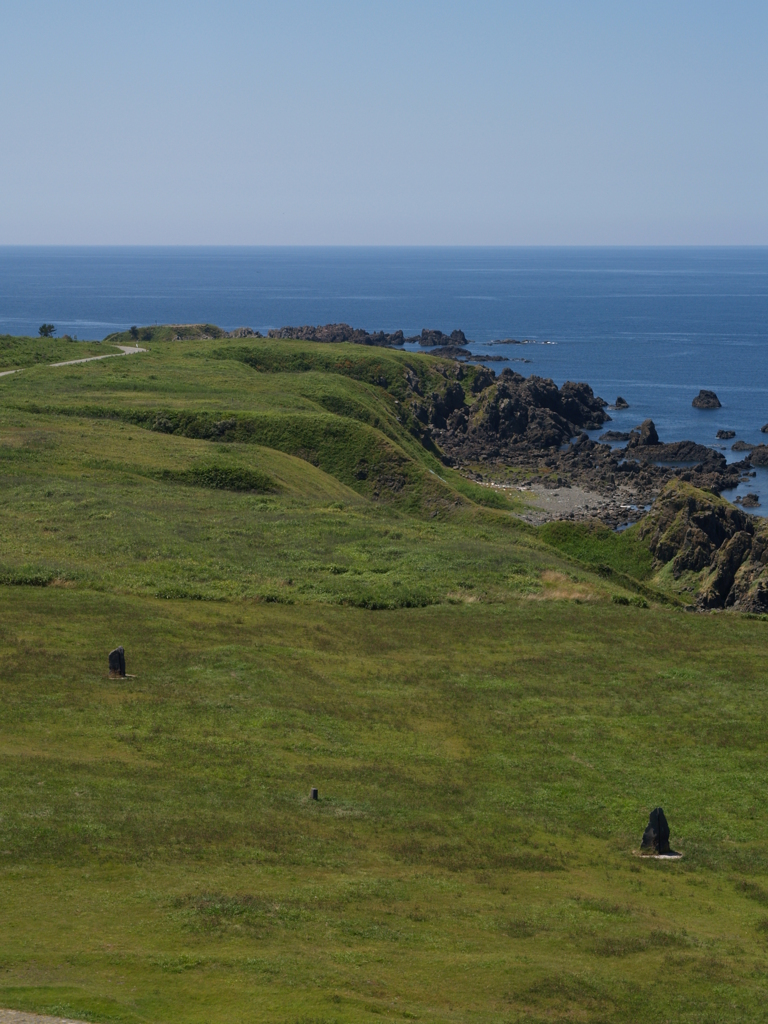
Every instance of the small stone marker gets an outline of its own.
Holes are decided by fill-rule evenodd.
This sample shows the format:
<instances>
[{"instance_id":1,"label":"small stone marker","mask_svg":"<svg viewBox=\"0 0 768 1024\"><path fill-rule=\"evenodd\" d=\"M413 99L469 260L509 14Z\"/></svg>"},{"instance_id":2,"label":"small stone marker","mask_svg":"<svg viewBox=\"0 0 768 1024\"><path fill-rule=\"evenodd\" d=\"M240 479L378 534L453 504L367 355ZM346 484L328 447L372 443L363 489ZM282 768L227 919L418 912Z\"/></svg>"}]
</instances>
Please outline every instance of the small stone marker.
<instances>
[{"instance_id":1,"label":"small stone marker","mask_svg":"<svg viewBox=\"0 0 768 1024\"><path fill-rule=\"evenodd\" d=\"M317 800L319 799L318 790L317 788L312 788L311 791L311 799L313 800Z\"/></svg>"},{"instance_id":2,"label":"small stone marker","mask_svg":"<svg viewBox=\"0 0 768 1024\"><path fill-rule=\"evenodd\" d=\"M123 646L120 646L109 653L109 672L110 678L126 678L126 669L124 651Z\"/></svg>"},{"instance_id":3,"label":"small stone marker","mask_svg":"<svg viewBox=\"0 0 768 1024\"><path fill-rule=\"evenodd\" d=\"M641 846L642 850L655 852L657 854L667 855L671 853L669 842L670 830L662 807L657 807L650 812L649 823L644 833Z\"/></svg>"}]
</instances>

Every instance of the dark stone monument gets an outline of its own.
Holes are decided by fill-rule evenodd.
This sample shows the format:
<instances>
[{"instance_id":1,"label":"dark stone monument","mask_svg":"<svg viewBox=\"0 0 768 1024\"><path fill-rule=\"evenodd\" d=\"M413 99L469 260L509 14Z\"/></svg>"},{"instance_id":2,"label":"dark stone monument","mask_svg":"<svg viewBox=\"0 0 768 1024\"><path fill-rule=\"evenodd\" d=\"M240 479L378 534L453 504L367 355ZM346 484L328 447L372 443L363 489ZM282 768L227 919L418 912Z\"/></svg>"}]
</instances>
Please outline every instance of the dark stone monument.
<instances>
[{"instance_id":1,"label":"dark stone monument","mask_svg":"<svg viewBox=\"0 0 768 1024\"><path fill-rule=\"evenodd\" d=\"M318 789L316 788L312 788L311 791L311 799L314 800L318 800L319 798Z\"/></svg>"},{"instance_id":2,"label":"dark stone monument","mask_svg":"<svg viewBox=\"0 0 768 1024\"><path fill-rule=\"evenodd\" d=\"M109 670L110 678L125 678L126 672L124 650L123 646L120 646L109 653Z\"/></svg>"},{"instance_id":3,"label":"dark stone monument","mask_svg":"<svg viewBox=\"0 0 768 1024\"><path fill-rule=\"evenodd\" d=\"M647 851L653 850L656 854L672 854L669 843L670 830L662 808L658 807L650 811L649 822L643 836L641 848Z\"/></svg>"}]
</instances>

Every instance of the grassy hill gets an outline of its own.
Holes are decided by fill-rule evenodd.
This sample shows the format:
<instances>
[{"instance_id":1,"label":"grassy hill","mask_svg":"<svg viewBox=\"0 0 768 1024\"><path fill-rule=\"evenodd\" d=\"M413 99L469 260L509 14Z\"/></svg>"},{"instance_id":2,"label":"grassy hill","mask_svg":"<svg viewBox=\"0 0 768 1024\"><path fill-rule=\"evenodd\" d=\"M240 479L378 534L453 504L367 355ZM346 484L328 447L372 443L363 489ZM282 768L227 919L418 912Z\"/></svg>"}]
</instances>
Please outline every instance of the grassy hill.
<instances>
[{"instance_id":1,"label":"grassy hill","mask_svg":"<svg viewBox=\"0 0 768 1024\"><path fill-rule=\"evenodd\" d=\"M424 356L340 346L258 341L231 347L197 341L153 346L146 354L70 367L33 367L21 375L0 379L0 468L5 480L0 503L0 575L9 582L39 580L127 593L204 598L235 597L295 601L319 599L372 607L394 607L482 597L504 600L511 595L542 590L541 571L563 569L563 561L511 512L523 506L465 479L443 464L400 399L406 374L418 374L425 388L444 388L456 365ZM565 572L596 594L611 596L607 587L570 565Z\"/></svg>"},{"instance_id":2,"label":"grassy hill","mask_svg":"<svg viewBox=\"0 0 768 1024\"><path fill-rule=\"evenodd\" d=\"M54 338L22 338L0 334L0 372L42 363L48 364L118 351L115 347L97 342L76 342Z\"/></svg>"},{"instance_id":3,"label":"grassy hill","mask_svg":"<svg viewBox=\"0 0 768 1024\"><path fill-rule=\"evenodd\" d=\"M768 815L765 810L765 621L732 614L690 615L641 535L554 524L536 531L515 517L523 503L474 485L444 465L422 430L415 395L440 392L455 380L456 364L425 355L351 346L222 337L158 329L145 354L55 369L33 358L41 342L13 340L22 373L0 379L0 1005L106 1022L321 1021L738 1021L763 1019L768 919ZM649 810L662 803L683 861L664 864L635 856ZM105 654L124 643L131 679L108 680Z\"/></svg>"}]
</instances>

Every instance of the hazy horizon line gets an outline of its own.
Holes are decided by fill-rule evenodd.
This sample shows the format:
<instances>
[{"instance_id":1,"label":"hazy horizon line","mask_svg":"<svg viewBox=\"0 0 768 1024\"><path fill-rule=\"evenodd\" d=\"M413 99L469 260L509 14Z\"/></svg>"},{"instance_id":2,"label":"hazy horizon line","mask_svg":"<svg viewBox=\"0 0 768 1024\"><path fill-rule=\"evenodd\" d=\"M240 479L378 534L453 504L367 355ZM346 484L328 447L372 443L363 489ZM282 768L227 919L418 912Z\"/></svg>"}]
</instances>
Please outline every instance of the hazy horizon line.
<instances>
[{"instance_id":1,"label":"hazy horizon line","mask_svg":"<svg viewBox=\"0 0 768 1024\"><path fill-rule=\"evenodd\" d=\"M433 250L444 249L484 250L577 249L590 249L594 250L619 249L685 249L689 250L716 249L768 249L768 242L762 243L511 243L507 244L491 243L206 243L101 243L0 243L0 250L25 249L192 249L346 249Z\"/></svg>"}]
</instances>

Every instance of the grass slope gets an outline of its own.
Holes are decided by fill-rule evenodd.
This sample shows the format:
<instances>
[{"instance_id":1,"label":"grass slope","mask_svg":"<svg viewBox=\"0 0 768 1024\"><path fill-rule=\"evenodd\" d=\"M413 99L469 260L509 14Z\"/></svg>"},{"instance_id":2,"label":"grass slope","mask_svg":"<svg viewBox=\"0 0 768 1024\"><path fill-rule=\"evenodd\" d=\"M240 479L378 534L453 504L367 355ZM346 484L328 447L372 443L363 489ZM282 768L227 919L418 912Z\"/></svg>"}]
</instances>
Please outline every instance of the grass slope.
<instances>
[{"instance_id":1,"label":"grass slope","mask_svg":"<svg viewBox=\"0 0 768 1024\"><path fill-rule=\"evenodd\" d=\"M423 394L446 387L456 366L428 356L343 346L233 339L199 326L154 330L146 354L73 367L34 366L34 340L13 341L27 369L0 382L0 1005L108 1022L317 1021L727 1021L763 1019L768 968L768 816L764 809L764 622L728 615L700 617L659 605L652 563L636 534L554 524L537 532L513 516L522 505L474 486L444 466L424 441L410 405L414 378ZM634 857L650 807L664 805L684 861L665 865ZM123 642L133 679L107 680L106 652Z\"/></svg>"},{"instance_id":2,"label":"grass slope","mask_svg":"<svg viewBox=\"0 0 768 1024\"><path fill-rule=\"evenodd\" d=\"M242 344L235 350L238 358L223 359L220 344L197 342L154 346L152 352L115 367L107 360L100 371L81 367L64 368L54 377L42 369L27 374L11 393L15 408L92 418L118 418L146 429L223 442L257 443L301 457L342 480L365 495L418 510L454 501L459 494L499 507L512 508L506 499L468 482L446 468L410 431L415 422L382 385L361 381L345 371L355 362L344 354L354 346L324 346L345 372L259 372L246 363ZM439 373L425 369L433 364L445 371L446 361L419 356L406 360L401 352L385 354L403 378L415 358L423 374L444 390L447 380ZM311 343L261 341L252 346L280 345L306 362L312 354ZM355 353L357 363L370 364L377 372L382 362L377 349Z\"/></svg>"},{"instance_id":3,"label":"grass slope","mask_svg":"<svg viewBox=\"0 0 768 1024\"><path fill-rule=\"evenodd\" d=\"M23 338L5 335L0 335L0 371L26 367L38 364L52 364L69 360L118 352L117 348L110 344L104 345L98 342L75 342L52 338Z\"/></svg>"},{"instance_id":4,"label":"grass slope","mask_svg":"<svg viewBox=\"0 0 768 1024\"><path fill-rule=\"evenodd\" d=\"M326 600L370 607L413 606L449 600L505 600L512 594L539 593L564 585L596 598L611 589L560 559L536 539L534 532L509 514L517 506L474 485L442 465L400 421L392 393L343 373L256 371L241 361L220 358L220 342L156 346L147 354L73 367L40 367L0 382L0 577L8 582L46 582L159 596L208 598L245 597L284 601ZM415 358L386 352L390 377L408 372ZM379 351L364 350L354 357L380 370ZM414 363L424 375L434 362L419 355ZM475 496L501 504L497 511L476 505ZM291 352L311 349L312 345L281 343ZM541 572L564 574L565 584ZM329 411L329 395L339 410Z\"/></svg>"},{"instance_id":5,"label":"grass slope","mask_svg":"<svg viewBox=\"0 0 768 1024\"><path fill-rule=\"evenodd\" d=\"M546 524L540 528L539 535L550 545L584 564L599 567L605 566L620 573L625 573L640 581L649 579L654 574L654 559L646 544L639 539L635 527L616 533L598 522L584 523L573 523L562 521L555 521Z\"/></svg>"},{"instance_id":6,"label":"grass slope","mask_svg":"<svg viewBox=\"0 0 768 1024\"><path fill-rule=\"evenodd\" d=\"M763 1019L768 893L765 734L764 625L755 621L562 602L450 607L378 613L339 608L160 602L55 589L0 590L2 704L0 858L2 876L1 1003L115 1021L364 1020L487 1021L508 1020L699 1021ZM663 802L684 860L680 864L647 863L634 856L650 805ZM125 643L133 679L120 684L105 679L104 653L117 639Z\"/></svg>"}]
</instances>

